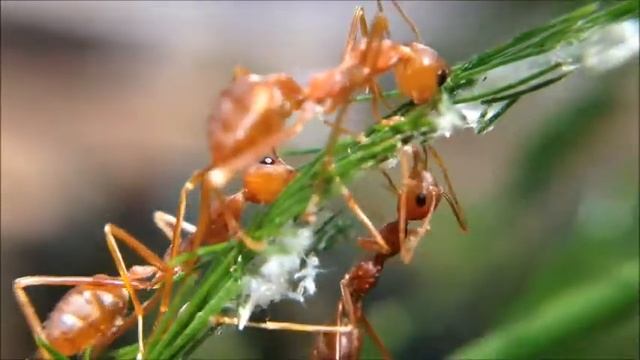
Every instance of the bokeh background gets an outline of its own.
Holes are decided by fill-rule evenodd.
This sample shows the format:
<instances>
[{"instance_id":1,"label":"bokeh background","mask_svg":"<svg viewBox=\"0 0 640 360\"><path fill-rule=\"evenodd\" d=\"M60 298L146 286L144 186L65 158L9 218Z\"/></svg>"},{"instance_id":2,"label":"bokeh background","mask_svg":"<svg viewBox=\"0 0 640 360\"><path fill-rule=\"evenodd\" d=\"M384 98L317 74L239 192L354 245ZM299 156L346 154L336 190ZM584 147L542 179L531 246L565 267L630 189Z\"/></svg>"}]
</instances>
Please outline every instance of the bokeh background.
<instances>
[{"instance_id":1,"label":"bokeh background","mask_svg":"<svg viewBox=\"0 0 640 360\"><path fill-rule=\"evenodd\" d=\"M153 210L175 211L179 187L191 172L208 162L204 123L216 95L230 80L232 67L239 63L258 73L289 72L303 81L313 72L337 64L355 5L363 5L370 16L376 3L367 2L1 2L2 216L2 337L1 356L8 359L29 356L34 350L32 338L11 292L11 280L28 274L79 275L115 272L102 235L105 222L120 224L161 254L167 244L151 220ZM618 267L638 257L638 58L626 66L596 77L580 73L548 89L522 99L487 135L477 136L469 130L435 143L445 159L470 224L470 234L463 235L444 206L435 216L432 233L420 244L414 262L406 267L396 260L388 265L379 285L366 301L367 314L396 358L442 358L465 344L533 314L546 303L566 291L604 279ZM404 7L417 23L425 40L453 64L580 5L568 2L444 2L404 2ZM584 327L577 336L554 344L539 356L560 357L638 358L638 306L631 306L595 327ZM314 339L312 335L249 330L239 333L231 327L206 342L194 356L201 358L305 358ZM340 277L363 254L349 241L323 254L318 294L305 305L281 303L268 310L272 319L324 323L333 318ZM382 190L383 178L374 172L362 174L350 187L377 225L392 220L395 200ZM322 146L328 129L314 122L285 148ZM37 288L29 291L42 318L67 289ZM389 5L393 37L404 42L413 39L409 30ZM365 107L351 111L348 125L357 130L373 123ZM368 343L364 358L380 357ZM299 157L286 159L297 166L307 159Z\"/></svg>"}]
</instances>

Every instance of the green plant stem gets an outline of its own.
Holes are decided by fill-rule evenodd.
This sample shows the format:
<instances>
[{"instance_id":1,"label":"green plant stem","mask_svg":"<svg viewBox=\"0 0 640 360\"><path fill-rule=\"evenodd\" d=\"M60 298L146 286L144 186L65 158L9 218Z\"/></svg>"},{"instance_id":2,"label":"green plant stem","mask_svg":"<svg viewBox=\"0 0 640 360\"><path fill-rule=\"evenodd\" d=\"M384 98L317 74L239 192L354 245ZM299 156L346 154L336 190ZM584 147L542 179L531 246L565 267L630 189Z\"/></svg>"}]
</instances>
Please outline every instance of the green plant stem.
<instances>
[{"instance_id":1,"label":"green plant stem","mask_svg":"<svg viewBox=\"0 0 640 360\"><path fill-rule=\"evenodd\" d=\"M450 358L457 359L533 358L552 346L581 333L586 329L602 325L636 308L640 299L638 285L639 281L638 268L640 264L637 259L623 264L597 282L570 290L543 304L527 317L494 332L489 336L478 340L456 351Z\"/></svg>"}]
</instances>

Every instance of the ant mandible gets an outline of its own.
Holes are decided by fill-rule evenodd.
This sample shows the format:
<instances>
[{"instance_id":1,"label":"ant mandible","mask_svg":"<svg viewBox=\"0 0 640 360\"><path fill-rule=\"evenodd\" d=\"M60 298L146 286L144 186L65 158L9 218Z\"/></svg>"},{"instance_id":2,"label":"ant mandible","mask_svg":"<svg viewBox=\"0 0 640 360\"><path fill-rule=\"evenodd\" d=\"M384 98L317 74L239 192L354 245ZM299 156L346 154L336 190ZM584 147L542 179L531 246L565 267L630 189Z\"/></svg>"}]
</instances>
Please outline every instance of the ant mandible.
<instances>
[{"instance_id":1,"label":"ant mandible","mask_svg":"<svg viewBox=\"0 0 640 360\"><path fill-rule=\"evenodd\" d=\"M46 341L64 355L76 354L92 346L99 348L106 346L132 325L131 319L137 318L138 324L139 357L143 357L144 351L142 318L148 309L158 301L156 294L142 305L134 290L149 290L157 288L161 280L161 274L169 274L173 277L179 268L171 269L168 264L171 249L168 249L164 259L159 258L141 242L124 230L112 224L107 224L104 229L108 247L120 274L120 279L99 274L92 277L56 276L27 276L14 280L14 290L16 298L34 335ZM259 163L249 167L244 174L244 188L235 194L226 198L223 205L231 209L238 222L246 203L267 204L273 202L295 174L295 170L286 164L273 149L273 156L265 156ZM74 286L58 302L43 325L39 319L24 288L37 285L60 286ZM216 244L229 240L230 234L223 217L221 209L212 210L211 228L206 233L205 244ZM127 271L116 240L122 241L151 265L133 266ZM172 240L176 220L172 216L159 211L154 213L154 222ZM191 234L183 243L179 253L196 250L193 241L196 227L185 222L182 229ZM134 314L125 319L129 299L133 302ZM41 351L42 357L49 358L48 353Z\"/></svg>"}]
</instances>

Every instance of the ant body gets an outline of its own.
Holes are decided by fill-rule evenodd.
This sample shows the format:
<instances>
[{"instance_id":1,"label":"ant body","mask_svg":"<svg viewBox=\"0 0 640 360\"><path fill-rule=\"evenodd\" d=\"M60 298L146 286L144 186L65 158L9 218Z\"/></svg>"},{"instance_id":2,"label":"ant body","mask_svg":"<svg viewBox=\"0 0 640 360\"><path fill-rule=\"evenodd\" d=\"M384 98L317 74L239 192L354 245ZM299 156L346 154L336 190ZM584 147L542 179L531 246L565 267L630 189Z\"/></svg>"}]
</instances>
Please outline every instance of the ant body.
<instances>
[{"instance_id":1,"label":"ant body","mask_svg":"<svg viewBox=\"0 0 640 360\"><path fill-rule=\"evenodd\" d=\"M362 340L360 325L364 326L365 331L371 336L385 358L390 359L390 354L363 313L363 299L376 285L387 260L399 254L405 263L411 260L417 243L430 228L430 220L441 199L445 199L451 207L461 229L466 232L467 228L463 213L454 192L445 166L439 154L431 147L422 147L422 153L417 146L404 146L401 155L402 176L403 180L401 191L396 187L388 174L384 173L386 179L397 194L398 202L398 218L379 229L375 229L371 232L373 237L378 236L385 242L388 250L384 251L373 238L362 238L358 240L359 245L365 249L374 252L373 256L360 262L350 269L340 282L341 297L337 307L336 326L320 326L291 323L268 322L264 323L247 323L248 326L270 329L322 332L312 351L312 359L357 359L361 350ZM430 152L443 173L447 188L440 187L428 167L428 152ZM219 316L211 320L215 324L237 324L237 319ZM417 230L408 230L408 221L423 221ZM409 157L413 157L413 166L409 169Z\"/></svg>"},{"instance_id":2,"label":"ant body","mask_svg":"<svg viewBox=\"0 0 640 360\"><path fill-rule=\"evenodd\" d=\"M49 342L52 346L64 355L76 354L92 346L99 348L107 345L131 326L133 317L138 319L139 358L143 356L144 350L142 327L142 319L147 309L155 304L158 299L155 295L142 305L136 294L135 290L151 290L157 288L162 279L162 274L168 274L172 277L182 269L169 267L168 259L172 249L168 249L164 259L157 256L141 242L124 230L112 224L107 224L104 229L108 247L121 277L110 277L106 275L97 275L90 277L27 276L14 280L14 293L34 335ZM226 198L223 206L230 208L238 222L247 202L266 204L273 202L295 174L294 170L275 154L275 156L266 156L259 163L248 168L244 175L244 188L235 194ZM39 319L24 288L37 285L62 286L74 286L58 302L43 325ZM212 211L211 227L206 233L204 244L216 244L229 240L230 232L224 221L221 209ZM151 265L134 266L127 270L116 240L122 241ZM156 212L153 217L156 224L171 240L176 219L164 212ZM196 227L186 222L183 229L192 234L182 243L179 253L188 252L198 249L193 242ZM134 313L127 318L127 305L130 298L133 304ZM41 352L44 357L49 358L47 353Z\"/></svg>"}]
</instances>

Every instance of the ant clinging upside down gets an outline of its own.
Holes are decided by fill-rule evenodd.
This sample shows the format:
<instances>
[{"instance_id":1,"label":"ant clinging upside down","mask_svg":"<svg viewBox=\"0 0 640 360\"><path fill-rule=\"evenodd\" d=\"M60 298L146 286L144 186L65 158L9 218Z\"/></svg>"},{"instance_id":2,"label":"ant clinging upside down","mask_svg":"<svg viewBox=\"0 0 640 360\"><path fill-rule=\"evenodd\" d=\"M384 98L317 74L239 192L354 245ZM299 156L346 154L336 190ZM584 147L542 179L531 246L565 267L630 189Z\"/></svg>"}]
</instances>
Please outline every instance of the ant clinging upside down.
<instances>
[{"instance_id":1,"label":"ant clinging upside down","mask_svg":"<svg viewBox=\"0 0 640 360\"><path fill-rule=\"evenodd\" d=\"M389 251L383 251L372 238L367 237L358 239L359 245L365 249L374 252L372 256L359 262L349 270L340 282L341 297L338 303L335 325L328 326L273 322L259 323L248 322L248 326L270 329L298 331L322 332L312 351L312 359L333 359L337 360L358 359L362 344L361 325L372 338L374 342L386 359L390 359L391 355L365 316L363 310L363 299L376 285L387 260L400 253L403 262L410 262L418 242L429 229L432 216L443 197L449 204L461 229L466 232L467 226L462 209L457 200L446 169L440 156L432 147L403 146L400 157L402 170L402 186L398 189L387 173L383 174L397 194L397 219L385 225L378 230L374 228L371 232L373 237L379 236L387 247ZM438 185L433 175L428 169L428 157L429 153L441 169L446 185L446 189ZM226 324L237 324L237 319L219 316L212 319L213 325ZM409 230L408 225L409 221L422 221L417 230ZM412 157L414 162L410 168L409 162Z\"/></svg>"}]
</instances>

